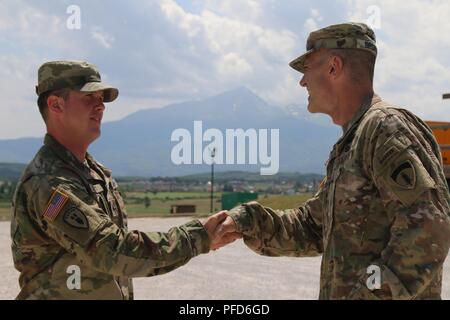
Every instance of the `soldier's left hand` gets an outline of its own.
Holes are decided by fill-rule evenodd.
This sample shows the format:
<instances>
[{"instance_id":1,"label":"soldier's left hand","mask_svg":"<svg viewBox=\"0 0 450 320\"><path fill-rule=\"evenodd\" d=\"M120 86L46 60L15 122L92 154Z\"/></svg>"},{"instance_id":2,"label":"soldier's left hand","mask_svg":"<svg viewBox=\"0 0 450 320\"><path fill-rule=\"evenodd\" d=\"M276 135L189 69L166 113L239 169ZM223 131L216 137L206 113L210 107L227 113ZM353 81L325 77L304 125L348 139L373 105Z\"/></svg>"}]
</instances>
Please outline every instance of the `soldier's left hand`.
<instances>
[{"instance_id":1,"label":"soldier's left hand","mask_svg":"<svg viewBox=\"0 0 450 320\"><path fill-rule=\"evenodd\" d=\"M227 211L221 211L204 220L202 223L208 233L210 241L210 250L216 250L225 245L235 241L243 236L239 233L235 232L234 227L232 231L229 226L223 229L222 223L226 223L228 226L229 222L228 219L232 219L227 215Z\"/></svg>"}]
</instances>

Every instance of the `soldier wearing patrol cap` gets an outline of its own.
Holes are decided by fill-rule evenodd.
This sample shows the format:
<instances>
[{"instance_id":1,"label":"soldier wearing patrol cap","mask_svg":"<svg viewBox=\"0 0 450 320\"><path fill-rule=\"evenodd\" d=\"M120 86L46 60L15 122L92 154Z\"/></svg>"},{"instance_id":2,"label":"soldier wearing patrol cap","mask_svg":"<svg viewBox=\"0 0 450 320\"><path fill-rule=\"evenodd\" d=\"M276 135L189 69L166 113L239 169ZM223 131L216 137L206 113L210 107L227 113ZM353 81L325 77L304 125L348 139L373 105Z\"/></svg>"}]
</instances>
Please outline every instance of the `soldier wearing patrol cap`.
<instances>
[{"instance_id":1,"label":"soldier wearing patrol cap","mask_svg":"<svg viewBox=\"0 0 450 320\"><path fill-rule=\"evenodd\" d=\"M442 158L437 144L429 127L409 111L385 102L373 92L373 75L377 50L374 32L364 23L344 23L327 27L311 33L308 38L305 53L291 62L289 66L304 74L299 84L309 90L308 111L329 114L334 123L342 127L344 133L334 146L326 164L326 176L315 195L299 208L275 211L256 202L247 203L231 210L228 217L219 228L218 237L229 232L242 232L246 245L257 253L270 256L322 256L319 299L441 299L442 269L450 247L450 204L449 193L442 167Z\"/></svg>"},{"instance_id":2,"label":"soldier wearing patrol cap","mask_svg":"<svg viewBox=\"0 0 450 320\"><path fill-rule=\"evenodd\" d=\"M118 97L118 89L103 83L96 67L86 62L76 61L54 61L43 64L39 69L37 90L39 108L47 128L44 144L24 172L17 186L13 201L11 228L12 250L15 267L20 273L19 282L21 290L17 299L133 299L132 278L152 276L166 273L187 263L191 258L217 248L213 236L217 224L225 218L226 214L222 212L208 218L202 222L195 220L171 229L167 233L131 231L127 230L127 215L121 194L110 170L95 160L87 151L88 146L100 136L100 127L104 109L104 102L112 102ZM80 282L69 278L75 269Z\"/></svg>"}]
</instances>

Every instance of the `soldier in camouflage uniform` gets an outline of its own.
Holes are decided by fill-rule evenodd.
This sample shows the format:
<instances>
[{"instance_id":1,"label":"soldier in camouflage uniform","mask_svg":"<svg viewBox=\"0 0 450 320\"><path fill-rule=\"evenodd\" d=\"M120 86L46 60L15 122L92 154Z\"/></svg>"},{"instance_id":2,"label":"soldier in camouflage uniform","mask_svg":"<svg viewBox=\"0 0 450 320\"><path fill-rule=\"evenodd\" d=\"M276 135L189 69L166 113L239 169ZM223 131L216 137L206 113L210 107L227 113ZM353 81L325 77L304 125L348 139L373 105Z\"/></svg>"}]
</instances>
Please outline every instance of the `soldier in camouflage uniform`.
<instances>
[{"instance_id":1,"label":"soldier in camouflage uniform","mask_svg":"<svg viewBox=\"0 0 450 320\"><path fill-rule=\"evenodd\" d=\"M270 256L322 256L319 299L440 299L442 283L442 268L450 246L450 204L449 193L442 167L442 158L437 144L429 127L421 120L410 112L385 102L372 92L373 69L377 52L374 32L366 24L347 23L331 26L311 33L307 42L307 52L291 62L290 66L304 74L300 84L309 90L309 111L329 114L335 123L343 127L343 135L333 147L326 165L326 176L320 185L317 193L300 208L276 211L252 201L231 210L228 217L219 229L219 236L229 231L240 231L244 236L245 245L260 254Z\"/></svg>"},{"instance_id":2,"label":"soldier in camouflage uniform","mask_svg":"<svg viewBox=\"0 0 450 320\"><path fill-rule=\"evenodd\" d=\"M86 150L90 143L99 137L101 120L104 108L103 102L112 102L118 95L118 90L101 82L100 75L96 67L86 62L70 61L56 61L45 63L39 70L36 91L39 96L38 104L47 128L44 144L24 172L17 186L13 201L11 228L12 250L15 267L20 273L19 281L21 289L17 299L133 299L132 277L146 277L166 273L187 263L191 258L215 248L212 236L218 222L226 218L226 214L222 212L211 217L202 222L195 220L171 229L167 233L131 231L127 230L127 215L122 197L110 171L94 159ZM71 275L79 275L79 283L74 279Z\"/></svg>"}]
</instances>

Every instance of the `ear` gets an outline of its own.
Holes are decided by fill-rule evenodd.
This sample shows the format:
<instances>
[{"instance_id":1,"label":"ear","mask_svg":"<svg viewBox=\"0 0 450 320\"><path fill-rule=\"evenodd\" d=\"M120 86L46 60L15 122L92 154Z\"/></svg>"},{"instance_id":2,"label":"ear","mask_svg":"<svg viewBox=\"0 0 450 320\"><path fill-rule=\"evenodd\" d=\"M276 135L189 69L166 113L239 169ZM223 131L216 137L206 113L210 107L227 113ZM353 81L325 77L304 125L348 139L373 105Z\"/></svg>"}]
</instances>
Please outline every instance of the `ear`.
<instances>
[{"instance_id":1,"label":"ear","mask_svg":"<svg viewBox=\"0 0 450 320\"><path fill-rule=\"evenodd\" d=\"M47 99L47 103L49 112L61 114L63 111L65 106L65 102L63 98L54 95L50 95Z\"/></svg>"},{"instance_id":2,"label":"ear","mask_svg":"<svg viewBox=\"0 0 450 320\"><path fill-rule=\"evenodd\" d=\"M330 65L329 72L330 76L334 78L335 79L339 77L343 72L343 68L344 64L343 60L340 56L334 55L330 61Z\"/></svg>"}]
</instances>

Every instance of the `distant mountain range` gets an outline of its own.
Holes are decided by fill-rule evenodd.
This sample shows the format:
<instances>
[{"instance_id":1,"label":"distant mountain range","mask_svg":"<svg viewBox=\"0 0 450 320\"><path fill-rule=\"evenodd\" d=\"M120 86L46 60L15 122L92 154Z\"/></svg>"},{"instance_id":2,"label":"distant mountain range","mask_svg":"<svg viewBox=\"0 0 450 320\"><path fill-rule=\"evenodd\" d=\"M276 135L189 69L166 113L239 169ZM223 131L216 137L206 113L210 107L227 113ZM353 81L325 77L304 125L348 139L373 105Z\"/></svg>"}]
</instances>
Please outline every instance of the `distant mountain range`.
<instances>
[{"instance_id":1,"label":"distant mountain range","mask_svg":"<svg viewBox=\"0 0 450 320\"><path fill-rule=\"evenodd\" d=\"M15 163L0 163L0 179L3 179L14 180L20 177L22 173L26 166L25 164Z\"/></svg>"},{"instance_id":2,"label":"distant mountain range","mask_svg":"<svg viewBox=\"0 0 450 320\"><path fill-rule=\"evenodd\" d=\"M326 116L308 115L306 109L299 106L290 106L283 108L270 105L246 88L241 87L204 100L173 104L159 109L147 109L136 112L120 120L102 124L102 137L93 144L89 151L98 160L113 170L114 176L178 176L201 173L209 171L210 166L206 164L187 164L175 165L171 159L171 151L178 143L170 138L175 129L186 129L194 139L194 121L202 121L203 133L210 128L218 129L225 136L225 129L254 129L258 132L262 129L279 129L279 171L287 172L317 173L322 174L324 170L324 163L333 144L341 134L340 128L330 124ZM19 138L21 139L0 140L0 162L28 163L42 144L42 138ZM260 171L261 164L234 164L232 165L215 165L216 171ZM210 142L203 142L202 147L205 148ZM224 150L224 158L228 150Z\"/></svg>"},{"instance_id":3,"label":"distant mountain range","mask_svg":"<svg viewBox=\"0 0 450 320\"><path fill-rule=\"evenodd\" d=\"M245 181L251 183L266 183L270 182L283 184L281 183L288 181L300 181L303 183L319 182L323 179L323 175L317 174L303 174L296 172L281 172L273 176L271 175L261 175L257 172L231 171L224 172L218 172L214 174L214 181L217 183L224 183L232 181ZM154 177L148 179L150 180L177 180L185 182L199 182L206 183L211 180L211 172L205 173L195 174L178 177ZM133 181L140 180L141 178L126 177L128 178L118 178L118 182Z\"/></svg>"}]
</instances>

